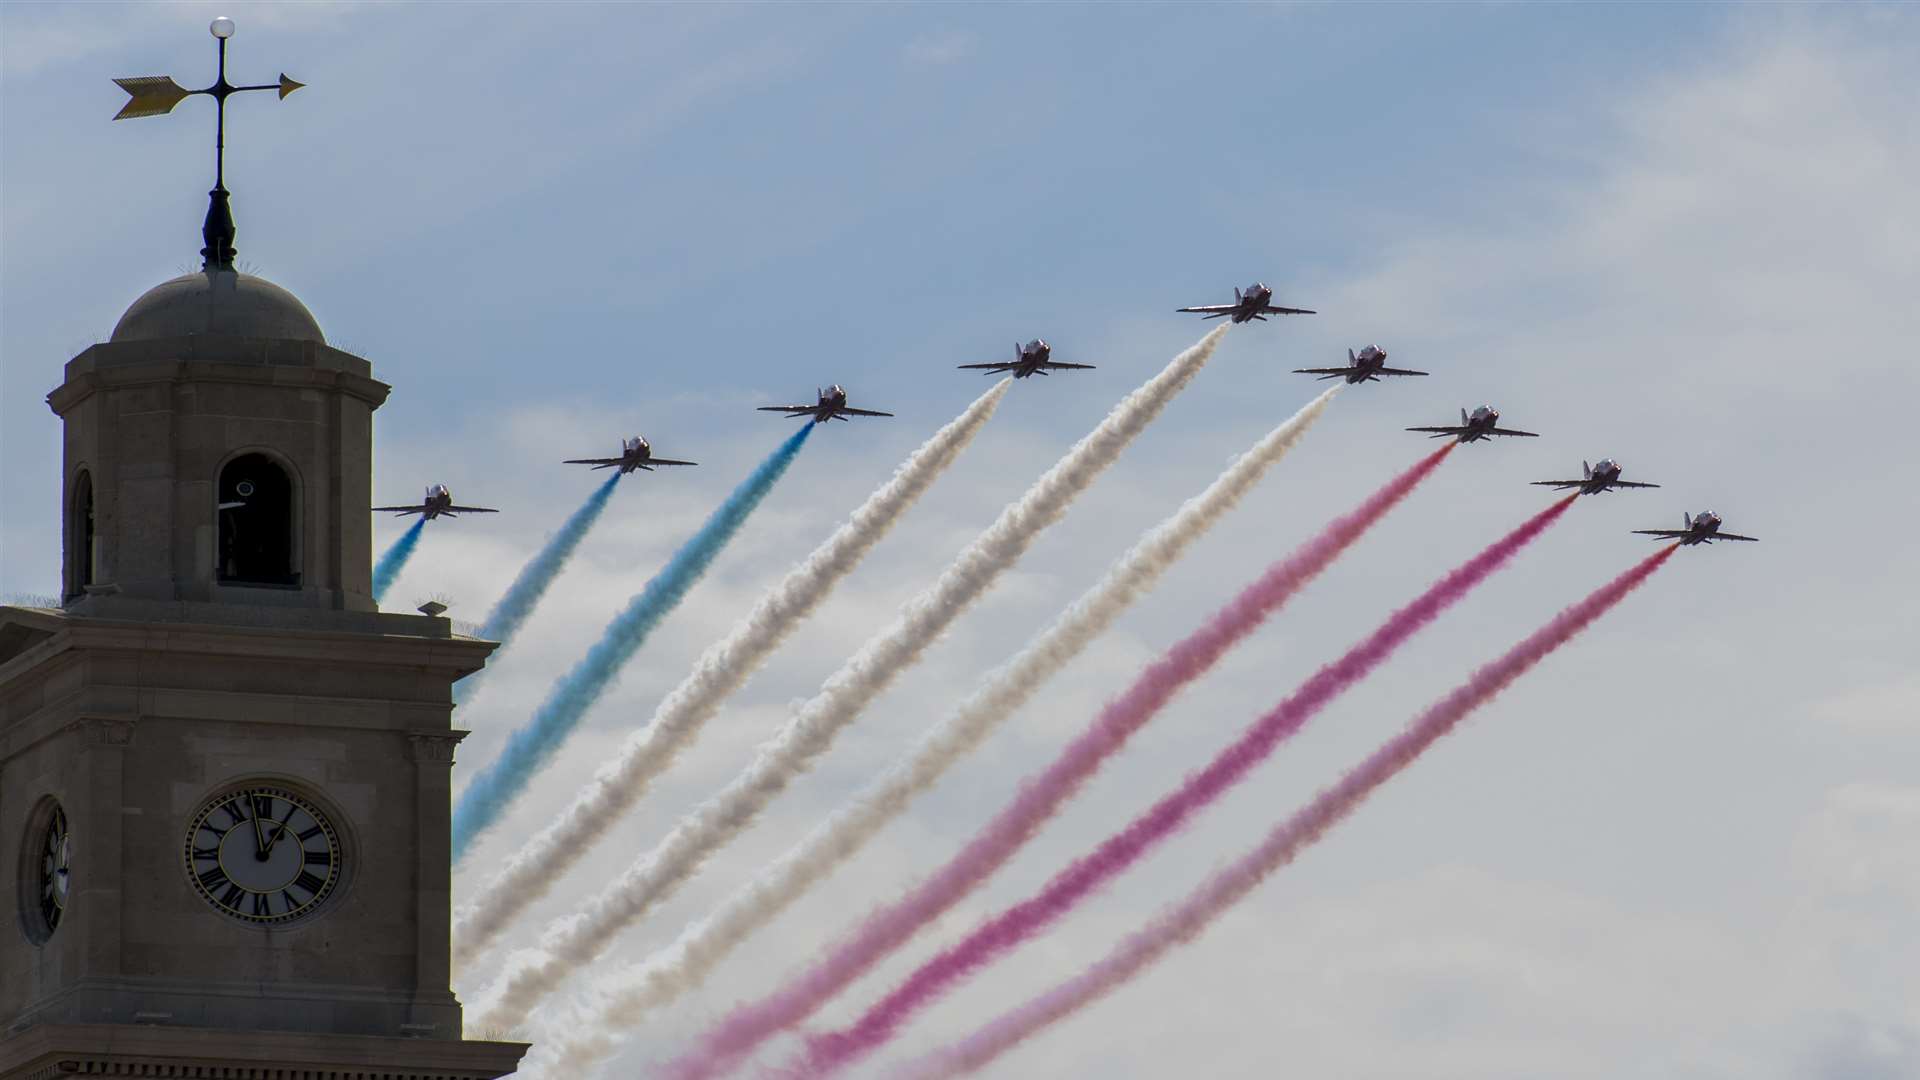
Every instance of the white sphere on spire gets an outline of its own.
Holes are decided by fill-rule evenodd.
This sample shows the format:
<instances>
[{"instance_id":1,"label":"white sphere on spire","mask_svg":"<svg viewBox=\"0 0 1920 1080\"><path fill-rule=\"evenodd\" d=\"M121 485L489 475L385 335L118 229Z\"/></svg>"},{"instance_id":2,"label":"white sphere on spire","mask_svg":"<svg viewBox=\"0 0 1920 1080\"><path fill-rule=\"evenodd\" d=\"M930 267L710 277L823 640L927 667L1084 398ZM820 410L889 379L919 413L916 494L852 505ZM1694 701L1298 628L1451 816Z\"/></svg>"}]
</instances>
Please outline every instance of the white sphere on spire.
<instances>
[{"instance_id":1,"label":"white sphere on spire","mask_svg":"<svg viewBox=\"0 0 1920 1080\"><path fill-rule=\"evenodd\" d=\"M215 17L210 24L209 30L212 35L220 39L230 38L234 35L236 27L234 21L230 18L225 16Z\"/></svg>"}]
</instances>

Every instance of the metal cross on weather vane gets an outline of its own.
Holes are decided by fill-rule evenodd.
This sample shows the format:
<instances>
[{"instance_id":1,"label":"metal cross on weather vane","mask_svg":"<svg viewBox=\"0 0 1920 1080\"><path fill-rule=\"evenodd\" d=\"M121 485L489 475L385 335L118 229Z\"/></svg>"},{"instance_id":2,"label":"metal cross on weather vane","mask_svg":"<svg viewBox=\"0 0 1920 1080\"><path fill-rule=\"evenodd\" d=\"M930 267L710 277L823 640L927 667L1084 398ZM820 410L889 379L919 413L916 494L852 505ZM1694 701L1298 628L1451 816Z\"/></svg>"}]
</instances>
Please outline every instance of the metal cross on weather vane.
<instances>
[{"instance_id":1,"label":"metal cross on weather vane","mask_svg":"<svg viewBox=\"0 0 1920 1080\"><path fill-rule=\"evenodd\" d=\"M189 91L178 85L170 76L152 76L114 79L131 97L113 120L168 114L183 99L196 95L208 95L216 100L216 185L210 193L210 206L203 229L203 269L229 269L233 268L235 228L224 183L224 107L227 96L244 91L277 90L280 100L304 85L281 74L277 84L236 86L228 83L225 72L227 40L236 32L233 20L224 16L214 19L208 28L218 43L218 74L215 82L207 88Z\"/></svg>"}]
</instances>

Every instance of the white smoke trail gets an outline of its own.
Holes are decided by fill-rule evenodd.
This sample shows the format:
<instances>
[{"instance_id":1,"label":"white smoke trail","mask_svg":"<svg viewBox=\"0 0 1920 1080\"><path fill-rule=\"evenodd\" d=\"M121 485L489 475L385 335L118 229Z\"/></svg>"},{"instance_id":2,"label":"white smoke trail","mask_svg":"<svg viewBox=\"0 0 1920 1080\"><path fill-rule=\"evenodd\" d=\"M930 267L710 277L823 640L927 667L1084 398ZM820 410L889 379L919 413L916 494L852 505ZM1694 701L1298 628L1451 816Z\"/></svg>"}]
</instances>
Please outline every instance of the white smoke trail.
<instances>
[{"instance_id":1,"label":"white smoke trail","mask_svg":"<svg viewBox=\"0 0 1920 1080\"><path fill-rule=\"evenodd\" d=\"M540 899L643 794L716 712L720 703L743 683L843 577L847 575L956 458L991 417L1012 381L1003 378L913 452L842 526L761 598L753 610L725 637L706 650L683 681L661 701L650 724L629 736L616 759L601 770L571 806L554 822L516 853L476 900L463 911L455 929L455 964L471 963L528 906Z\"/></svg>"},{"instance_id":2,"label":"white smoke trail","mask_svg":"<svg viewBox=\"0 0 1920 1080\"><path fill-rule=\"evenodd\" d=\"M1274 429L1227 467L1211 485L1142 537L1105 575L923 739L916 750L847 802L773 866L730 896L716 911L687 928L673 945L648 960L633 983L612 992L596 1019L560 1050L559 1075L579 1075L609 1056L619 1036L655 1008L698 986L724 957L858 850L960 758L971 752L1035 694L1044 682L1101 634L1202 536L1238 504L1244 495L1299 442L1331 402L1337 386L1320 395Z\"/></svg>"},{"instance_id":3,"label":"white smoke trail","mask_svg":"<svg viewBox=\"0 0 1920 1080\"><path fill-rule=\"evenodd\" d=\"M550 925L539 958L519 964L505 976L496 1000L478 1023L480 1027L516 1027L544 997L598 956L619 934L695 873L708 855L750 825L760 811L830 745L835 736L919 656L969 604L979 597L1119 454L1205 366L1227 327L1214 330L1130 394L958 556L936 583L907 604L893 625L868 641L758 753L753 763L722 790L691 811L651 852L630 866L581 910Z\"/></svg>"}]
</instances>

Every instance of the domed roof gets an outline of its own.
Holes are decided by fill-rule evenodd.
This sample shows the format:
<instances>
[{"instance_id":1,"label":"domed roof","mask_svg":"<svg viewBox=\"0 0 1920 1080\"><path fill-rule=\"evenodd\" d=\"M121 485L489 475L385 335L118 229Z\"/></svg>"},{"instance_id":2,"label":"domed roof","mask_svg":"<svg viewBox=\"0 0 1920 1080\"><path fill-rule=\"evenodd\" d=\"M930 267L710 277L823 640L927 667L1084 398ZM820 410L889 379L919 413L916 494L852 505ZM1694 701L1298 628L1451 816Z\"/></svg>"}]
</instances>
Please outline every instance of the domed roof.
<instances>
[{"instance_id":1,"label":"domed roof","mask_svg":"<svg viewBox=\"0 0 1920 1080\"><path fill-rule=\"evenodd\" d=\"M134 302L121 317L110 338L114 342L151 340L195 335L309 341L325 344L323 333L308 309L290 292L262 278L217 268L186 274L157 285Z\"/></svg>"}]
</instances>

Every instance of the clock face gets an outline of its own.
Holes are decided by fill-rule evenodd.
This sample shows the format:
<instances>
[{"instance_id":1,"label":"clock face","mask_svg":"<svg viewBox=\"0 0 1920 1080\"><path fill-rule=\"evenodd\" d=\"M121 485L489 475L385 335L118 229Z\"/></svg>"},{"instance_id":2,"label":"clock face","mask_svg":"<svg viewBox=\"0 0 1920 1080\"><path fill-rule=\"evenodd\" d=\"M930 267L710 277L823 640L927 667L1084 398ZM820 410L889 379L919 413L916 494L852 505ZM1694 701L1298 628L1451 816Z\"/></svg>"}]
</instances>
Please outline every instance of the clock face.
<instances>
[{"instance_id":1,"label":"clock face","mask_svg":"<svg viewBox=\"0 0 1920 1080\"><path fill-rule=\"evenodd\" d=\"M37 884L39 912L43 926L49 934L58 928L67 907L69 896L72 843L66 816L63 809L56 805L53 809L40 843Z\"/></svg>"},{"instance_id":2,"label":"clock face","mask_svg":"<svg viewBox=\"0 0 1920 1080\"><path fill-rule=\"evenodd\" d=\"M289 922L313 911L330 895L340 880L343 859L339 836L324 812L303 797L278 787L249 786L215 798L196 815L188 830L183 854L187 872L196 892L224 913L247 922L266 924Z\"/></svg>"}]
</instances>

